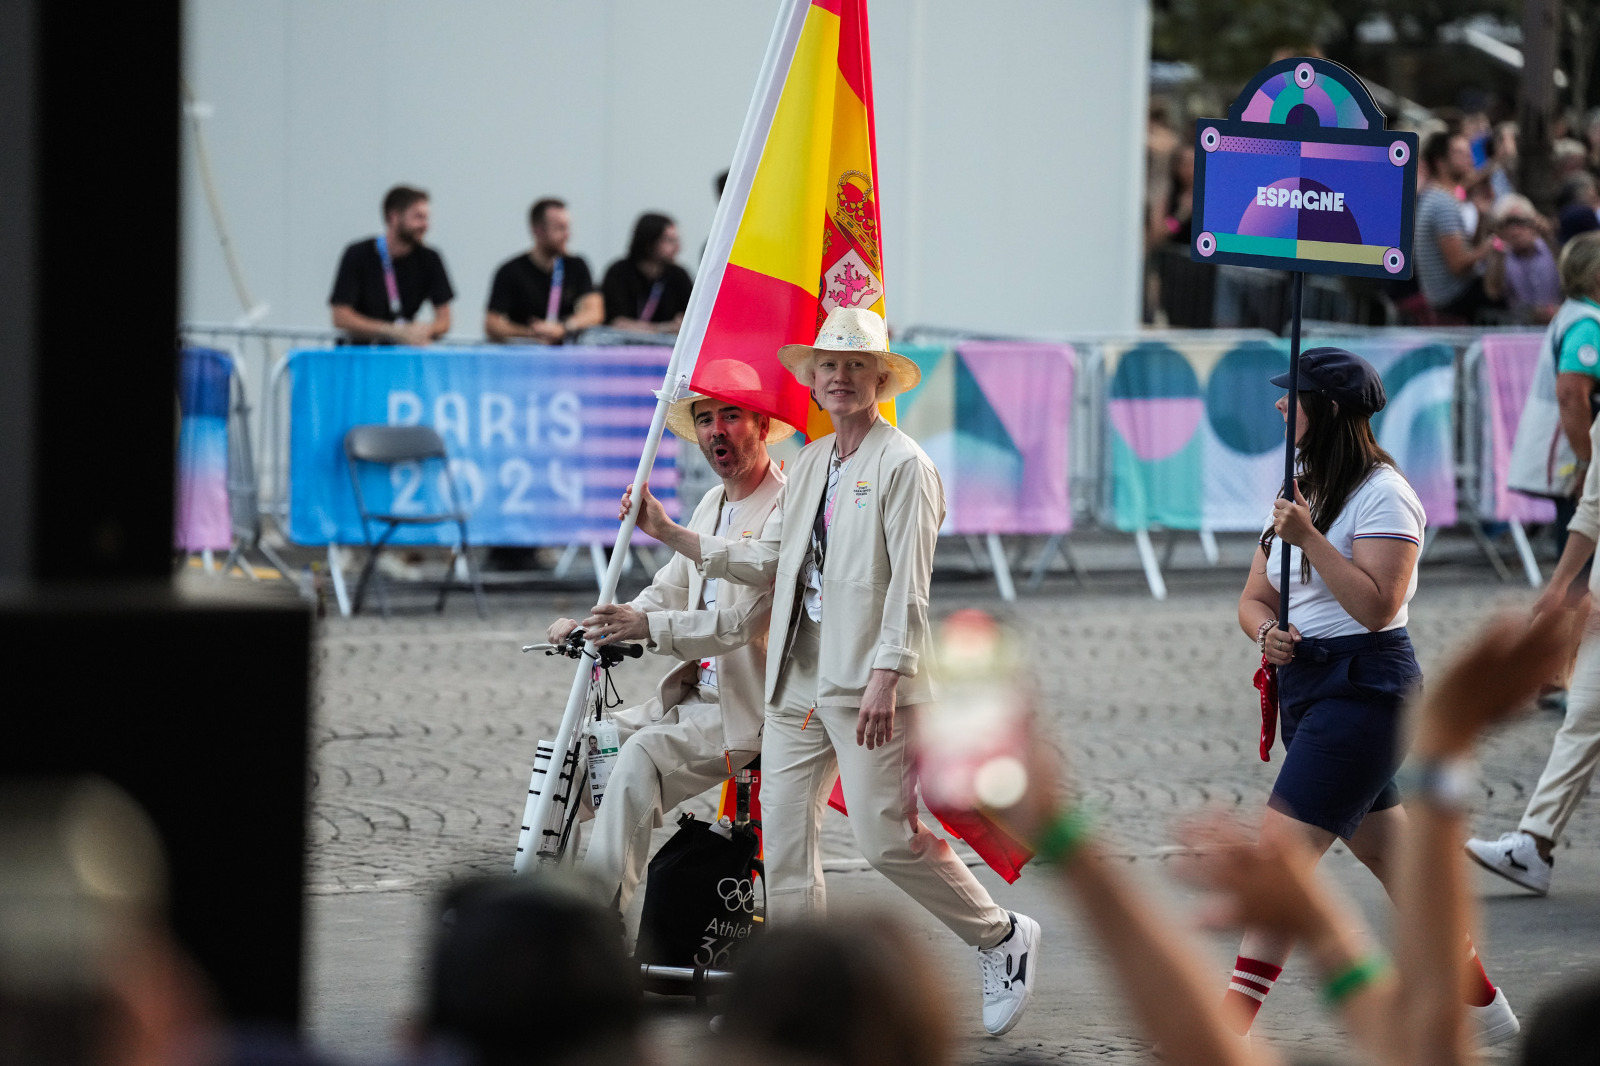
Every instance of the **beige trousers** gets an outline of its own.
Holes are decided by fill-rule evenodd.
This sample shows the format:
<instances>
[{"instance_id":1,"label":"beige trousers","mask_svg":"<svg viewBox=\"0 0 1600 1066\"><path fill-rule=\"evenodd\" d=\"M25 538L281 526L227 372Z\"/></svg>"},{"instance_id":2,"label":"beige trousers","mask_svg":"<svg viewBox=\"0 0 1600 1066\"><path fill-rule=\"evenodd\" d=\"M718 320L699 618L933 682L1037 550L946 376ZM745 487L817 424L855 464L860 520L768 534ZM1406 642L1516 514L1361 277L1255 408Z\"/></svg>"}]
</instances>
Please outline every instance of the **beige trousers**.
<instances>
[{"instance_id":1,"label":"beige trousers","mask_svg":"<svg viewBox=\"0 0 1600 1066\"><path fill-rule=\"evenodd\" d=\"M761 800L770 921L783 922L821 916L826 907L820 832L824 808L836 776L840 779L856 844L869 863L972 946L993 947L1009 934L1010 920L946 841L920 823L906 731L916 708L899 708L892 741L870 751L856 742L857 709L834 707L813 708L817 685L818 626L804 615L775 698L767 708L763 740Z\"/></svg>"},{"instance_id":2,"label":"beige trousers","mask_svg":"<svg viewBox=\"0 0 1600 1066\"><path fill-rule=\"evenodd\" d=\"M597 880L609 902L625 912L646 871L652 831L663 824L663 813L721 783L730 776L728 767L741 768L760 754L755 751L725 751L721 711L716 689L702 686L672 709L664 711L658 698L614 714L623 741L595 819L583 868Z\"/></svg>"},{"instance_id":3,"label":"beige trousers","mask_svg":"<svg viewBox=\"0 0 1600 1066\"><path fill-rule=\"evenodd\" d=\"M1566 718L1554 738L1546 766L1519 825L1519 829L1553 840L1558 839L1585 794L1600 758L1600 627L1591 625L1580 648L1570 682Z\"/></svg>"}]
</instances>

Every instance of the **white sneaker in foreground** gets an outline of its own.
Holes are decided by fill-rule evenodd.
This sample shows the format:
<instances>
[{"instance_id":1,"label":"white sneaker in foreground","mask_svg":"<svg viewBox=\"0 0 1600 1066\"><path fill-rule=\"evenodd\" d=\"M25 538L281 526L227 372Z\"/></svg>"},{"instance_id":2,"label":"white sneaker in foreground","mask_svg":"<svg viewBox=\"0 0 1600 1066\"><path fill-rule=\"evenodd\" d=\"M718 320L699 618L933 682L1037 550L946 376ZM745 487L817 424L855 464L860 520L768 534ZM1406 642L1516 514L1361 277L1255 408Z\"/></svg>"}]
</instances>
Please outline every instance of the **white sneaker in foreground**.
<instances>
[{"instance_id":1,"label":"white sneaker in foreground","mask_svg":"<svg viewBox=\"0 0 1600 1066\"><path fill-rule=\"evenodd\" d=\"M1520 1023L1510 1007L1502 989L1497 988L1494 999L1487 1005L1480 1007L1468 1007L1468 1014L1473 1027L1477 1048L1483 1048L1506 1042L1520 1031Z\"/></svg>"},{"instance_id":2,"label":"white sneaker in foreground","mask_svg":"<svg viewBox=\"0 0 1600 1066\"><path fill-rule=\"evenodd\" d=\"M1010 912L1012 928L1006 939L992 949L979 949L978 957L983 994L983 1020L986 1031L992 1035L1001 1035L1013 1028L1020 1019L1032 996L1041 931L1037 922L1024 915Z\"/></svg>"},{"instance_id":3,"label":"white sneaker in foreground","mask_svg":"<svg viewBox=\"0 0 1600 1066\"><path fill-rule=\"evenodd\" d=\"M1496 842L1474 838L1465 843L1467 854L1481 866L1541 896L1548 895L1554 864L1540 857L1534 838L1528 832L1514 831L1503 834Z\"/></svg>"}]
</instances>

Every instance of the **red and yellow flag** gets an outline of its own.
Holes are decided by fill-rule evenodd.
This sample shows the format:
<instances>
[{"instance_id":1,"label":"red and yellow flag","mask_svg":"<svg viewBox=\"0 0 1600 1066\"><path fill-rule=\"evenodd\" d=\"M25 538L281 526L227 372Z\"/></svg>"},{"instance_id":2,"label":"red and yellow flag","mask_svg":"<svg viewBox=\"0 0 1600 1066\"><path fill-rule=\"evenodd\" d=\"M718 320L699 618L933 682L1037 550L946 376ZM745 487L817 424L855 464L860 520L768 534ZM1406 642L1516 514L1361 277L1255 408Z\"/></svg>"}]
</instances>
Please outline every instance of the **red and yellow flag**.
<instances>
[{"instance_id":1,"label":"red and yellow flag","mask_svg":"<svg viewBox=\"0 0 1600 1066\"><path fill-rule=\"evenodd\" d=\"M837 306L862 307L884 314L884 271L877 195L875 129L866 0L785 0L767 54L680 337L680 344L698 345L689 388L763 412L796 426L813 439L832 430L828 419L776 357L783 344L811 342L829 310ZM883 412L893 419L892 403Z\"/></svg>"}]
</instances>

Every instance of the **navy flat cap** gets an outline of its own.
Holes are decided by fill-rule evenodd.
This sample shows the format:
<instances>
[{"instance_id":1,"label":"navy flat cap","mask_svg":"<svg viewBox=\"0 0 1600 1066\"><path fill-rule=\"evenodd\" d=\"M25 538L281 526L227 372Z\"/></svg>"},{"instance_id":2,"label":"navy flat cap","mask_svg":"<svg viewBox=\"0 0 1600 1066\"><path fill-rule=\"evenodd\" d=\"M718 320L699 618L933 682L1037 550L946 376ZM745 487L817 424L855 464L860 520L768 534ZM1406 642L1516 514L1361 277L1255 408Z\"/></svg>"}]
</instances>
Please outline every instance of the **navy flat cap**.
<instances>
[{"instance_id":1,"label":"navy flat cap","mask_svg":"<svg viewBox=\"0 0 1600 1066\"><path fill-rule=\"evenodd\" d=\"M1386 395L1380 375L1368 361L1347 350L1335 347L1317 347L1301 352L1298 385L1300 390L1316 392L1334 401L1347 410L1370 416L1383 409L1386 403ZM1290 386L1288 371L1271 378L1271 384L1286 389Z\"/></svg>"}]
</instances>

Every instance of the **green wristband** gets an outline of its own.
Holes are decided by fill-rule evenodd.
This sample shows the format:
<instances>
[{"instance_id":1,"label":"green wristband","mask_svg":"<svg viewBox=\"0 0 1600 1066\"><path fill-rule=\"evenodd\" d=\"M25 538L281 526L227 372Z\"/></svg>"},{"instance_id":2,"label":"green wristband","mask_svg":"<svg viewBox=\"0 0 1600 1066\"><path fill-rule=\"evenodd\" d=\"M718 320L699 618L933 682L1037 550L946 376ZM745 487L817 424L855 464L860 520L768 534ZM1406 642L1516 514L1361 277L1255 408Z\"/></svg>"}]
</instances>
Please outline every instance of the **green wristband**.
<instances>
[{"instance_id":1,"label":"green wristband","mask_svg":"<svg viewBox=\"0 0 1600 1066\"><path fill-rule=\"evenodd\" d=\"M1082 807L1073 807L1060 812L1043 831L1034 843L1035 855L1041 862L1062 865L1069 861L1088 839L1091 827L1090 819Z\"/></svg>"},{"instance_id":2,"label":"green wristband","mask_svg":"<svg viewBox=\"0 0 1600 1066\"><path fill-rule=\"evenodd\" d=\"M1336 1008L1351 996L1384 975L1388 969L1388 961L1381 953L1373 952L1356 960L1326 981L1322 993L1324 1001L1329 1008Z\"/></svg>"}]
</instances>

